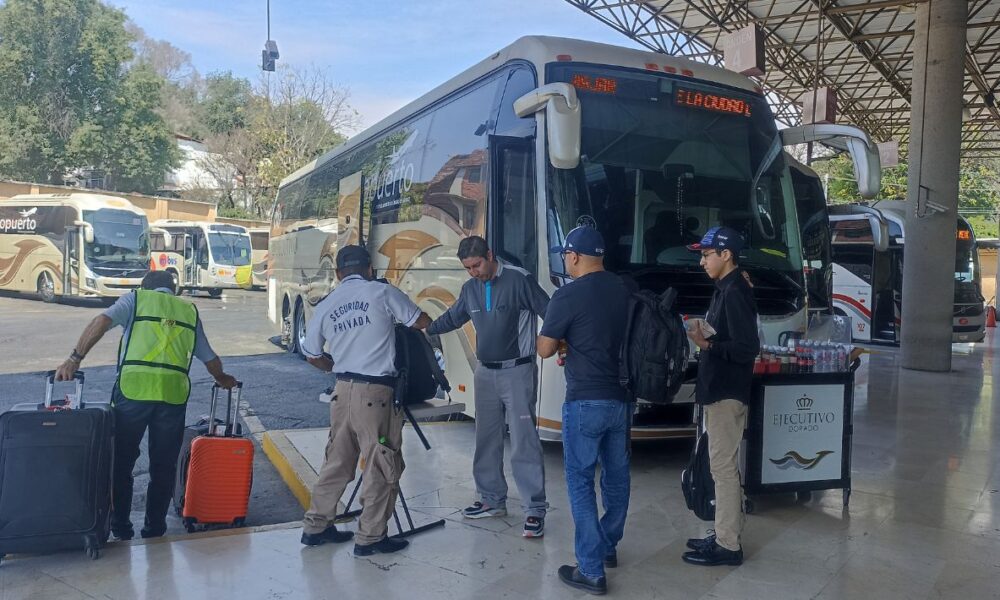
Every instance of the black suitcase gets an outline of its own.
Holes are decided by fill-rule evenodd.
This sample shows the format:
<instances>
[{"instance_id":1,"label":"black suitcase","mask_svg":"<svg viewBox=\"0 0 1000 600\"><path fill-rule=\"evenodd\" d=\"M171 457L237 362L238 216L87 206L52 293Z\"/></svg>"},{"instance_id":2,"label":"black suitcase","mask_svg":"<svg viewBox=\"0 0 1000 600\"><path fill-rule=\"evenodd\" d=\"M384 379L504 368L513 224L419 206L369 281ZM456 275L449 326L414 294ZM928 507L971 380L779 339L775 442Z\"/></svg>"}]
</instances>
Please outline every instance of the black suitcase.
<instances>
[{"instance_id":1,"label":"black suitcase","mask_svg":"<svg viewBox=\"0 0 1000 600\"><path fill-rule=\"evenodd\" d=\"M110 534L111 493L114 423L110 403L82 404L83 372L76 372L78 409L55 404L51 400L55 371L46 374L46 401L41 404L21 404L0 415L0 556L10 553L41 553L82 547L92 559L97 559Z\"/></svg>"}]
</instances>

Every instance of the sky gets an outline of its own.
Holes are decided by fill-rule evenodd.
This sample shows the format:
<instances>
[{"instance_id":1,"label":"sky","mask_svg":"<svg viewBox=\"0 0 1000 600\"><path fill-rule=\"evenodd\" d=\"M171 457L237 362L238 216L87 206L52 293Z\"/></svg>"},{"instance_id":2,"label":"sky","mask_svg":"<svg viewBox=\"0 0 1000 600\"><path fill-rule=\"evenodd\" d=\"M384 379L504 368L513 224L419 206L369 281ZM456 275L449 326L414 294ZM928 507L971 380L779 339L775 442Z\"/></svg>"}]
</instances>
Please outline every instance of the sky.
<instances>
[{"instance_id":1,"label":"sky","mask_svg":"<svg viewBox=\"0 0 1000 600\"><path fill-rule=\"evenodd\" d=\"M360 113L363 127L371 125L417 97L522 36L537 34L577 38L639 48L635 42L562 0L271 0L271 38L277 42L280 53L279 65L325 68L335 81L351 90L351 105ZM109 4L120 8L151 37L165 40L191 54L193 63L202 75L223 70L254 80L260 75L260 53L267 36L266 0L108 0Z\"/></svg>"}]
</instances>

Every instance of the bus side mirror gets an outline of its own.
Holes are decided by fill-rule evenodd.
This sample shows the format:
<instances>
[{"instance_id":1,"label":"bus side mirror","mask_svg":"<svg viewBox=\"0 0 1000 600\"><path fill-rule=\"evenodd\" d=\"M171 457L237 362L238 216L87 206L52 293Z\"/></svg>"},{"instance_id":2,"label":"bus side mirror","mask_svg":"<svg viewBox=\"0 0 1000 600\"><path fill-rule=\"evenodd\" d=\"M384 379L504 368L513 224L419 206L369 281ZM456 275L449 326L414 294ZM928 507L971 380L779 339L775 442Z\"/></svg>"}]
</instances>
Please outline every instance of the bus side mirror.
<instances>
[{"instance_id":1,"label":"bus side mirror","mask_svg":"<svg viewBox=\"0 0 1000 600\"><path fill-rule=\"evenodd\" d=\"M85 243L89 244L93 243L95 239L93 226L89 222L83 221L74 221L74 225L82 229Z\"/></svg>"},{"instance_id":2,"label":"bus side mirror","mask_svg":"<svg viewBox=\"0 0 1000 600\"><path fill-rule=\"evenodd\" d=\"M550 162L555 169L574 169L579 165L581 149L581 108L574 88L566 83L553 83L542 86L514 101L514 110L517 116L523 118L545 109L547 141Z\"/></svg>"},{"instance_id":3,"label":"bus side mirror","mask_svg":"<svg viewBox=\"0 0 1000 600\"><path fill-rule=\"evenodd\" d=\"M779 132L784 146L815 142L821 142L836 149L848 152L852 159L856 180L861 196L865 198L874 198L878 196L881 186L881 164L877 146L863 130L853 126L829 124L812 124L784 129Z\"/></svg>"}]
</instances>

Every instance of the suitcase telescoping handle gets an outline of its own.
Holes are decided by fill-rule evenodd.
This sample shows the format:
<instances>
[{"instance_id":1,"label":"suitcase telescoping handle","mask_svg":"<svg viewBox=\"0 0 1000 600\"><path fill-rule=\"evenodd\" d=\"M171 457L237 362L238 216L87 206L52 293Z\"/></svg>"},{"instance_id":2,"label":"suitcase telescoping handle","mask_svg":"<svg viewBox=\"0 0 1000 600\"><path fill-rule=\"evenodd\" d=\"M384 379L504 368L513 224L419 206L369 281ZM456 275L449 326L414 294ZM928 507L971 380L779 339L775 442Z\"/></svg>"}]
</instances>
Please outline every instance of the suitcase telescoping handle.
<instances>
[{"instance_id":1,"label":"suitcase telescoping handle","mask_svg":"<svg viewBox=\"0 0 1000 600\"><path fill-rule=\"evenodd\" d=\"M233 435L235 431L236 413L240 404L243 383L238 380L233 389L227 389L227 407L224 431L224 436L229 437ZM219 393L221 388L218 384L214 384L212 390L209 421L210 427L208 435L216 435L215 417ZM233 402L233 394L234 388L236 391L236 403Z\"/></svg>"},{"instance_id":2,"label":"suitcase telescoping handle","mask_svg":"<svg viewBox=\"0 0 1000 600\"><path fill-rule=\"evenodd\" d=\"M52 404L55 382L56 370L51 370L46 373L45 378L45 393L44 404L45 408L51 408ZM82 394L85 380L85 376L83 371L78 370L74 374L73 378L76 385L76 402L69 408L78 408L83 406Z\"/></svg>"}]
</instances>

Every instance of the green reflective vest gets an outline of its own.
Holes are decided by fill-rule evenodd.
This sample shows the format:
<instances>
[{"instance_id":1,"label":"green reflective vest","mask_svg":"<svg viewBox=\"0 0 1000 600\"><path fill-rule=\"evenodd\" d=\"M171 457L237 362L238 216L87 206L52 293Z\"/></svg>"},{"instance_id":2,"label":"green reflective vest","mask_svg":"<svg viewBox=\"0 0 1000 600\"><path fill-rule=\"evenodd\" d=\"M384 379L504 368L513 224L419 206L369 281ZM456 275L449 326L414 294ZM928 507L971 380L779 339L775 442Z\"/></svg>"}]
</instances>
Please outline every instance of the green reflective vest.
<instances>
[{"instance_id":1,"label":"green reflective vest","mask_svg":"<svg viewBox=\"0 0 1000 600\"><path fill-rule=\"evenodd\" d=\"M190 391L189 371L194 352L198 319L197 309L193 304L162 292L147 290L137 290L134 317L124 353L121 359L118 384L121 392L128 399L138 401L160 401L172 404L183 404L187 402Z\"/></svg>"}]
</instances>

